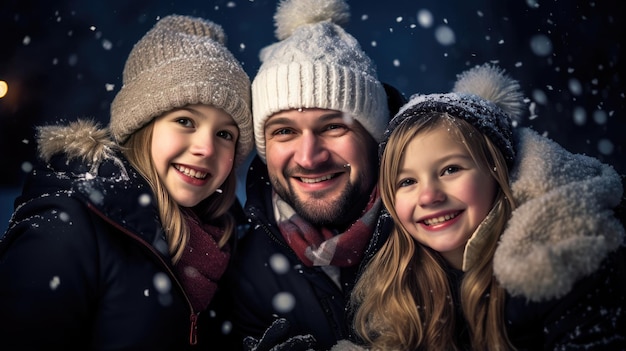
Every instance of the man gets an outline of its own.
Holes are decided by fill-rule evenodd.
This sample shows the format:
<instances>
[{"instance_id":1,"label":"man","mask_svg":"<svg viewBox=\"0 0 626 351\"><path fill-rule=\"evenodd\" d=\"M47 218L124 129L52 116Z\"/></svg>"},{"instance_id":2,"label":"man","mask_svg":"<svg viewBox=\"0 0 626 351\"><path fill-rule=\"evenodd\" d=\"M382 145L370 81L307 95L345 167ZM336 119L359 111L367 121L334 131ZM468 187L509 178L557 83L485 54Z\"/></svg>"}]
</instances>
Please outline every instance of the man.
<instances>
[{"instance_id":1,"label":"man","mask_svg":"<svg viewBox=\"0 0 626 351\"><path fill-rule=\"evenodd\" d=\"M354 38L339 26L349 18L348 5L342 0L288 0L280 3L275 17L278 42L261 51L262 64L252 86L254 126L257 155L251 164L247 176L245 213L249 230L242 236L233 255L234 259L215 304L218 320L225 319L221 329L247 350L263 350L285 341L281 349L292 350L301 338L291 336L310 334L316 340L315 349L330 349L337 341L348 337L350 323L346 308L351 291L361 267L386 238L392 221L384 213L377 189L378 167L377 146L391 115L406 101L398 91L378 81L373 63ZM279 316L287 320L268 329ZM253 337L243 342L243 336Z\"/></svg>"}]
</instances>

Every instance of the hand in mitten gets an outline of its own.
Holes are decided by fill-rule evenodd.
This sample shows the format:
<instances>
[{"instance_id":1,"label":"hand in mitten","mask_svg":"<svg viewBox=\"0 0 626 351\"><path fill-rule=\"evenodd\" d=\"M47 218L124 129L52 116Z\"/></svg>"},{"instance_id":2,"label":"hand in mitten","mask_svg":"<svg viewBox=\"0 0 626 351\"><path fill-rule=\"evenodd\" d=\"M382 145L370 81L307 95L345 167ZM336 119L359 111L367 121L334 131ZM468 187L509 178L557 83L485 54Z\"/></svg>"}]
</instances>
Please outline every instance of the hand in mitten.
<instances>
[{"instance_id":1,"label":"hand in mitten","mask_svg":"<svg viewBox=\"0 0 626 351\"><path fill-rule=\"evenodd\" d=\"M264 333L260 340L254 338L249 336L244 339L243 343L245 351L303 351L314 350L316 343L315 339L311 334L294 336L285 340L289 335L290 324L285 318L280 318L275 320L269 328Z\"/></svg>"}]
</instances>

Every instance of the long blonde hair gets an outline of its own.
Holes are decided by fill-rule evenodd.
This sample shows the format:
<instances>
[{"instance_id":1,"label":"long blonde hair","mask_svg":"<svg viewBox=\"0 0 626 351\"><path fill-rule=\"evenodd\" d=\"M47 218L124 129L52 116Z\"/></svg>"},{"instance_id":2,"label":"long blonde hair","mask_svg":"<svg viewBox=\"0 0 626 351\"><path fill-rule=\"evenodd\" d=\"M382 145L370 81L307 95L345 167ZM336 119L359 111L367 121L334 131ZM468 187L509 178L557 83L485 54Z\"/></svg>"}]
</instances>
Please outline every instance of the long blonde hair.
<instances>
[{"instance_id":1,"label":"long blonde hair","mask_svg":"<svg viewBox=\"0 0 626 351\"><path fill-rule=\"evenodd\" d=\"M467 122L444 113L432 113L405 121L391 134L381 161L379 184L383 202L396 223L388 240L371 260L353 290L351 307L354 312L354 327L357 335L370 345L373 350L458 350L468 345L459 345L458 335L462 332L455 327L466 323L469 327L471 347L476 350L504 350L513 348L507 336L504 317L505 293L496 280L493 274L492 260L499 238L514 207L511 190L508 184L508 171L504 157L489 139ZM465 272L460 290L460 301L452 301L454 294L447 276L443 258L436 252L416 242L400 224L394 206L395 193L397 188L396 179L407 145L416 135L440 127L446 128L465 145L474 161L494 177L500 188L494 202L494 213L498 219L490 229L491 235L489 242L483 249L482 259ZM466 321L456 321L455 309L460 303Z\"/></svg>"},{"instance_id":2,"label":"long blonde hair","mask_svg":"<svg viewBox=\"0 0 626 351\"><path fill-rule=\"evenodd\" d=\"M132 165L148 182L155 196L160 219L167 238L169 250L173 263L178 262L189 239L189 230L181 208L171 197L159 178L151 156L151 146L154 120L131 135L123 146L122 151ZM234 231L235 224L229 210L235 200L236 182L236 175L232 170L221 187L222 192L216 192L201 202L192 209L204 222L208 222L221 228L224 232L218 244L221 248L227 243Z\"/></svg>"}]
</instances>

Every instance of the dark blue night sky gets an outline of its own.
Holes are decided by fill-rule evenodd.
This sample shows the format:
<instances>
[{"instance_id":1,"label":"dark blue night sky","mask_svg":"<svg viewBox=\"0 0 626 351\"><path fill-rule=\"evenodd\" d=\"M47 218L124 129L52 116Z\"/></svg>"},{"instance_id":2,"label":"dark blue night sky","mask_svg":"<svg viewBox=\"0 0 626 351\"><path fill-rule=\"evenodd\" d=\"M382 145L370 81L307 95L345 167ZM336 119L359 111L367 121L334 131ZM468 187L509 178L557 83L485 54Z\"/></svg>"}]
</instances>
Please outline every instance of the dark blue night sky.
<instances>
[{"instance_id":1,"label":"dark blue night sky","mask_svg":"<svg viewBox=\"0 0 626 351\"><path fill-rule=\"evenodd\" d=\"M393 0L347 0L353 16L346 29L359 40L363 48L377 64L380 79L395 86L409 96L415 93L447 92L451 89L457 74L471 66L494 61L520 83L529 101L529 111L522 125L530 126L574 152L588 154L614 166L622 174L626 174L626 142L624 46L620 33L625 32L625 21L616 1L519 0L515 1ZM34 126L79 118L91 117L107 125L110 104L120 87L124 62L132 46L161 17L174 13L204 17L222 25L228 37L228 46L253 79L259 64L258 53L261 48L275 41L272 17L276 7L276 0L188 1L59 1L7 0L0 6L0 81L8 82L8 94L0 100L0 161L3 166L0 175L0 219L5 226L12 209L12 201L35 158Z\"/></svg>"}]
</instances>

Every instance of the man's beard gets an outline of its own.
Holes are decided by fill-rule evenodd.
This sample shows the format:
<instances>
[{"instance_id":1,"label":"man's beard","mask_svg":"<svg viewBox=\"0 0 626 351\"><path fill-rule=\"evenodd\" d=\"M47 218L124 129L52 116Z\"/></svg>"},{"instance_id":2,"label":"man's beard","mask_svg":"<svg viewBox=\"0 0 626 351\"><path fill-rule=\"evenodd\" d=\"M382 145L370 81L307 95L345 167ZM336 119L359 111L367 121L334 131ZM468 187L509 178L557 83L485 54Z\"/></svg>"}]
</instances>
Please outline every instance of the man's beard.
<instances>
[{"instance_id":1,"label":"man's beard","mask_svg":"<svg viewBox=\"0 0 626 351\"><path fill-rule=\"evenodd\" d=\"M347 186L338 197L334 198L331 203L328 199L326 199L324 191L309 193L309 199L306 201L302 200L293 190L289 184L287 190L274 176L270 176L276 193L293 208L300 217L316 227L327 227L339 229L343 229L356 220L358 216L366 205L369 198L370 192L363 187L362 178L353 183L349 182Z\"/></svg>"}]
</instances>

